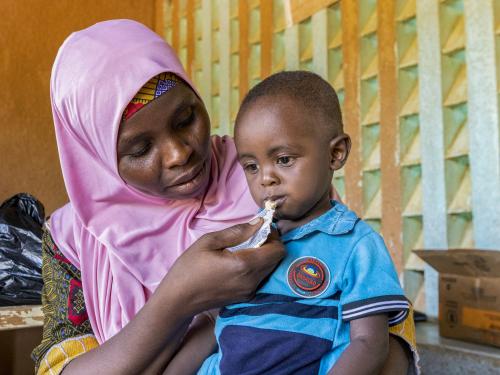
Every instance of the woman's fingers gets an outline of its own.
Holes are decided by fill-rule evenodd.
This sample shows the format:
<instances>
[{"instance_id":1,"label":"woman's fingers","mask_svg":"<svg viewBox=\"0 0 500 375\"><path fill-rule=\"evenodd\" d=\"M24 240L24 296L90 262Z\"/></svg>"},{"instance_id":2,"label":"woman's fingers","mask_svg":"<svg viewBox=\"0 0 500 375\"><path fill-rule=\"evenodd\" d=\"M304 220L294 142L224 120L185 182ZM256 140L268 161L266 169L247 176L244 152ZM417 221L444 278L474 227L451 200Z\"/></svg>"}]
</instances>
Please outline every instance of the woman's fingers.
<instances>
[{"instance_id":1,"label":"woman's fingers","mask_svg":"<svg viewBox=\"0 0 500 375\"><path fill-rule=\"evenodd\" d=\"M258 218L249 223L240 224L232 226L223 230L206 234L197 241L203 247L214 249L223 249L237 245L243 242L249 238L259 229L263 222L263 218Z\"/></svg>"},{"instance_id":2,"label":"woman's fingers","mask_svg":"<svg viewBox=\"0 0 500 375\"><path fill-rule=\"evenodd\" d=\"M171 288L184 290L183 297L185 304L185 310L192 314L208 309L246 300L251 297L261 282L276 266L285 254L284 247L279 239L270 238L262 247L231 252L223 249L239 244L249 238L261 226L263 221L261 220L253 225L249 224L236 225L221 231L206 234L190 246L177 260L167 274L167 284Z\"/></svg>"},{"instance_id":3,"label":"woman's fingers","mask_svg":"<svg viewBox=\"0 0 500 375\"><path fill-rule=\"evenodd\" d=\"M265 244L258 248L240 250L227 255L238 259L239 263L242 268L242 273L254 278L251 282L258 282L270 272L285 255L284 247L279 238L277 231L273 228L269 237ZM222 249L237 245L245 241L259 229L263 222L262 218L259 218L251 223L236 225L221 231L215 232L205 235L208 239L209 245L213 249Z\"/></svg>"},{"instance_id":4,"label":"woman's fingers","mask_svg":"<svg viewBox=\"0 0 500 375\"><path fill-rule=\"evenodd\" d=\"M271 227L271 233L269 234L267 242L271 241L272 240L276 240L280 241L280 236L278 231L275 227Z\"/></svg>"},{"instance_id":5,"label":"woman's fingers","mask_svg":"<svg viewBox=\"0 0 500 375\"><path fill-rule=\"evenodd\" d=\"M243 260L248 270L255 272L253 273L261 274L263 279L272 270L285 255L284 245L279 240L271 239L259 248L241 250L233 254Z\"/></svg>"}]
</instances>

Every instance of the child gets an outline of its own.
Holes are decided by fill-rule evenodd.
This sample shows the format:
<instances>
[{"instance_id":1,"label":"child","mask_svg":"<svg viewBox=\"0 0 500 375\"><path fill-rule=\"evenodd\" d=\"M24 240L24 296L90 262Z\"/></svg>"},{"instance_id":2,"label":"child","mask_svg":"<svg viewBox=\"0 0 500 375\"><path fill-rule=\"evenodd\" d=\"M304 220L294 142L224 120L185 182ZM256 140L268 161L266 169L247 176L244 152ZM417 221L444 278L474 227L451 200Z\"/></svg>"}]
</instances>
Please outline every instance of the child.
<instances>
[{"instance_id":1,"label":"child","mask_svg":"<svg viewBox=\"0 0 500 375\"><path fill-rule=\"evenodd\" d=\"M329 199L333 173L345 164L350 148L350 137L344 133L338 98L331 86L315 73L297 71L275 74L254 87L244 99L236 120L235 140L240 162L245 172L252 197L262 208L267 200L276 202L275 223L288 254L250 301L225 307L220 312L215 324L215 333L218 350L204 361L198 374L364 374L379 373L386 359L389 339L387 325L393 325L405 319L409 305L400 286L394 266L382 238L345 206ZM203 353L210 353L210 328L206 326L198 331L180 352L191 349L190 362L193 367ZM200 345L209 348L200 350Z\"/></svg>"}]
</instances>

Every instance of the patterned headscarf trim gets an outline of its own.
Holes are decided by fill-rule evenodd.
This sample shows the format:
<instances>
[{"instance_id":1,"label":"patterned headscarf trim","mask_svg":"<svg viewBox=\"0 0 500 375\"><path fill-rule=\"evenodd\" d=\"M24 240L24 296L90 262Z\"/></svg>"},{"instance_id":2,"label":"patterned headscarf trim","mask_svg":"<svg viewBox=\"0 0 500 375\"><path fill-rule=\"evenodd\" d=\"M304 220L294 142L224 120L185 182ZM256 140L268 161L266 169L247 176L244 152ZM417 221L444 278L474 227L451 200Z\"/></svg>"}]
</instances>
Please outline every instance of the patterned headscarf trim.
<instances>
[{"instance_id":1,"label":"patterned headscarf trim","mask_svg":"<svg viewBox=\"0 0 500 375\"><path fill-rule=\"evenodd\" d=\"M122 121L127 120L134 114L147 104L171 89L176 86L177 82L183 82L175 74L169 73L162 73L150 79L137 93L124 110Z\"/></svg>"}]
</instances>

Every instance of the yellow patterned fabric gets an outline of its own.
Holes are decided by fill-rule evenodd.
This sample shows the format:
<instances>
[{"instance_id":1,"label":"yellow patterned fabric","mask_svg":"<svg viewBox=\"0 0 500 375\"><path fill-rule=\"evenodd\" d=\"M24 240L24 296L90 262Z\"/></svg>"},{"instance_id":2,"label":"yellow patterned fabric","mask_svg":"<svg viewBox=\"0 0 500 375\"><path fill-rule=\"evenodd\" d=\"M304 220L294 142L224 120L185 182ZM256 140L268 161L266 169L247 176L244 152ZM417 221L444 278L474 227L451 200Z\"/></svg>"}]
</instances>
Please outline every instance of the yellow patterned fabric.
<instances>
[{"instance_id":1,"label":"yellow patterned fabric","mask_svg":"<svg viewBox=\"0 0 500 375\"><path fill-rule=\"evenodd\" d=\"M406 342L409 346L411 350L413 358L413 362L412 367L413 373L419 374L418 361L418 356L416 342L416 334L414 321L413 316L413 308L410 304L410 308L406 317L402 322L389 328L389 333L400 338Z\"/></svg>"},{"instance_id":2,"label":"yellow patterned fabric","mask_svg":"<svg viewBox=\"0 0 500 375\"><path fill-rule=\"evenodd\" d=\"M55 375L60 374L66 365L73 359L86 352L99 346L96 338L92 335L84 335L77 337L67 339L50 348L41 361L36 375Z\"/></svg>"},{"instance_id":3,"label":"yellow patterned fabric","mask_svg":"<svg viewBox=\"0 0 500 375\"><path fill-rule=\"evenodd\" d=\"M137 93L127 106L123 114L123 120L130 118L135 113L147 104L163 94L172 88L175 87L178 82L183 82L175 74L169 73L162 73L150 79Z\"/></svg>"},{"instance_id":4,"label":"yellow patterned fabric","mask_svg":"<svg viewBox=\"0 0 500 375\"><path fill-rule=\"evenodd\" d=\"M32 352L32 358L35 362L35 367L39 368L42 360L51 349L66 340L93 334L86 310L81 281L80 271L70 263L68 259L59 251L52 238L49 229L45 226L42 238L42 275L44 283L42 291L42 309L44 316L44 321L42 341Z\"/></svg>"}]
</instances>

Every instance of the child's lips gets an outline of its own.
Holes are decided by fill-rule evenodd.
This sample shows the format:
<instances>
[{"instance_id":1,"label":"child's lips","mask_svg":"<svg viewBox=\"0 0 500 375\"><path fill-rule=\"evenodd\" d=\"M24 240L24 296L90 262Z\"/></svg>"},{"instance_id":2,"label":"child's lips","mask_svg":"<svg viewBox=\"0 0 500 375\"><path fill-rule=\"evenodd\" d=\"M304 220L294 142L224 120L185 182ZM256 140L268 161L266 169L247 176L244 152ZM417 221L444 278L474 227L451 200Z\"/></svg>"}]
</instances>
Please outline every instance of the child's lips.
<instances>
[{"instance_id":1,"label":"child's lips","mask_svg":"<svg viewBox=\"0 0 500 375\"><path fill-rule=\"evenodd\" d=\"M275 202L276 204L276 209L283 205L286 199L286 196L271 196L264 199L264 202L269 201Z\"/></svg>"}]
</instances>

